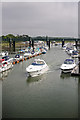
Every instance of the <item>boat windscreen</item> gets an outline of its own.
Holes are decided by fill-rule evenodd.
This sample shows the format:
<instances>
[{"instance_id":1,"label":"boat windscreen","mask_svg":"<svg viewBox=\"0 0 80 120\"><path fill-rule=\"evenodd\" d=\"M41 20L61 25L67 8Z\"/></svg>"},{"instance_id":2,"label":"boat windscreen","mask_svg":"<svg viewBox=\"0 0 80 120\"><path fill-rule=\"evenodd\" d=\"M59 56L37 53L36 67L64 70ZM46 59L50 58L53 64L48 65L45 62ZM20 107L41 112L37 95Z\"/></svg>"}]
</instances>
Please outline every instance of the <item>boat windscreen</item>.
<instances>
[{"instance_id":1,"label":"boat windscreen","mask_svg":"<svg viewBox=\"0 0 80 120\"><path fill-rule=\"evenodd\" d=\"M68 59L64 61L64 64L73 64L73 60L72 59Z\"/></svg>"},{"instance_id":2,"label":"boat windscreen","mask_svg":"<svg viewBox=\"0 0 80 120\"><path fill-rule=\"evenodd\" d=\"M44 62L42 61L36 61L35 63L35 61L31 64L34 65L44 65Z\"/></svg>"}]
</instances>

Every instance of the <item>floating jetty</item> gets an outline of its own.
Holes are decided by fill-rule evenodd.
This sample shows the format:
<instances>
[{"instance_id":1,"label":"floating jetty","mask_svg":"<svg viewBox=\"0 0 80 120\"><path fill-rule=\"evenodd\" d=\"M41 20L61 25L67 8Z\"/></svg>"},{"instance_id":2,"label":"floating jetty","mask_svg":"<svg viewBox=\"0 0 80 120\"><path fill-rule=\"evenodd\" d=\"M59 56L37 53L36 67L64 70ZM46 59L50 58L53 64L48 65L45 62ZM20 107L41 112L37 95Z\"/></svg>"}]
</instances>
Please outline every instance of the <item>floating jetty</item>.
<instances>
[{"instance_id":1,"label":"floating jetty","mask_svg":"<svg viewBox=\"0 0 80 120\"><path fill-rule=\"evenodd\" d=\"M23 57L22 59L18 60L15 59L12 63L12 64L16 64L22 61L26 61L26 60L36 56L38 56L42 54L42 51L41 53L34 55L27 57Z\"/></svg>"},{"instance_id":2,"label":"floating jetty","mask_svg":"<svg viewBox=\"0 0 80 120\"><path fill-rule=\"evenodd\" d=\"M78 65L72 70L71 75L72 76L80 76L79 69L79 65Z\"/></svg>"}]
</instances>

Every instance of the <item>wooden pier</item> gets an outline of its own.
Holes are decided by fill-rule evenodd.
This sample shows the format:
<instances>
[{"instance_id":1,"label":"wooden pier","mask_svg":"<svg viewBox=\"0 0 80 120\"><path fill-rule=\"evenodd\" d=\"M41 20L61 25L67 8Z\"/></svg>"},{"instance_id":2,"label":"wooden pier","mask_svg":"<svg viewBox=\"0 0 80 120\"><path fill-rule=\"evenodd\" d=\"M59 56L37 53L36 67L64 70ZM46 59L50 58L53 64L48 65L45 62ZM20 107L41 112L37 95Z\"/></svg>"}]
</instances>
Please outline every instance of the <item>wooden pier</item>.
<instances>
[{"instance_id":1,"label":"wooden pier","mask_svg":"<svg viewBox=\"0 0 80 120\"><path fill-rule=\"evenodd\" d=\"M71 75L74 76L80 76L80 41L78 41L77 46L76 44L79 55L78 58L78 63L76 67L72 70ZM76 42L77 42L77 41L76 40Z\"/></svg>"}]
</instances>

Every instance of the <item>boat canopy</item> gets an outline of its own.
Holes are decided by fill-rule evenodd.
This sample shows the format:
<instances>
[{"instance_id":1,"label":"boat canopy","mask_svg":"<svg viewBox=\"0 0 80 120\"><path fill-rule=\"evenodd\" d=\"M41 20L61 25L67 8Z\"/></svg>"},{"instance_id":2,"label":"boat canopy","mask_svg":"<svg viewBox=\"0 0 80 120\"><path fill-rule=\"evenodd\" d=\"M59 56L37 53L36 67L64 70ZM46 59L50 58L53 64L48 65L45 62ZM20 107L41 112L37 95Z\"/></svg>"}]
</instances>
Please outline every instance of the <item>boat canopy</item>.
<instances>
[{"instance_id":1,"label":"boat canopy","mask_svg":"<svg viewBox=\"0 0 80 120\"><path fill-rule=\"evenodd\" d=\"M73 55L77 55L78 53L78 51L73 51L72 53Z\"/></svg>"},{"instance_id":2,"label":"boat canopy","mask_svg":"<svg viewBox=\"0 0 80 120\"><path fill-rule=\"evenodd\" d=\"M4 59L5 59L5 61L9 59L9 56L5 56L1 58Z\"/></svg>"},{"instance_id":3,"label":"boat canopy","mask_svg":"<svg viewBox=\"0 0 80 120\"><path fill-rule=\"evenodd\" d=\"M44 65L45 64L44 61L35 61L31 64L34 65Z\"/></svg>"}]
</instances>

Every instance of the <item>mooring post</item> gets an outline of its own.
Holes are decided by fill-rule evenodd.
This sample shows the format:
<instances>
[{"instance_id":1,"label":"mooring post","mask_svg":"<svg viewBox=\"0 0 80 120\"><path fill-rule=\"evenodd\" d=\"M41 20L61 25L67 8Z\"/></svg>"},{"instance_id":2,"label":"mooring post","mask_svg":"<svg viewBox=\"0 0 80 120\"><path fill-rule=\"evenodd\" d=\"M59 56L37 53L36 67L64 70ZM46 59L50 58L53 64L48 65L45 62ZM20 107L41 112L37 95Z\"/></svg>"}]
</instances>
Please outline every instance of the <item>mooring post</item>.
<instances>
[{"instance_id":1,"label":"mooring post","mask_svg":"<svg viewBox=\"0 0 80 120\"><path fill-rule=\"evenodd\" d=\"M48 41L49 43L48 42L49 49L50 51L50 40Z\"/></svg>"},{"instance_id":2,"label":"mooring post","mask_svg":"<svg viewBox=\"0 0 80 120\"><path fill-rule=\"evenodd\" d=\"M64 45L64 38L62 41L62 48Z\"/></svg>"},{"instance_id":3,"label":"mooring post","mask_svg":"<svg viewBox=\"0 0 80 120\"><path fill-rule=\"evenodd\" d=\"M47 39L47 45L49 45L49 41Z\"/></svg>"},{"instance_id":4,"label":"mooring post","mask_svg":"<svg viewBox=\"0 0 80 120\"><path fill-rule=\"evenodd\" d=\"M48 47L48 37L46 35L46 43Z\"/></svg>"},{"instance_id":5,"label":"mooring post","mask_svg":"<svg viewBox=\"0 0 80 120\"><path fill-rule=\"evenodd\" d=\"M34 40L32 38L32 42L33 52L34 50Z\"/></svg>"},{"instance_id":6,"label":"mooring post","mask_svg":"<svg viewBox=\"0 0 80 120\"><path fill-rule=\"evenodd\" d=\"M15 52L15 40L13 40L13 52Z\"/></svg>"},{"instance_id":7,"label":"mooring post","mask_svg":"<svg viewBox=\"0 0 80 120\"><path fill-rule=\"evenodd\" d=\"M9 52L11 52L11 39L9 37Z\"/></svg>"},{"instance_id":8,"label":"mooring post","mask_svg":"<svg viewBox=\"0 0 80 120\"><path fill-rule=\"evenodd\" d=\"M78 42L76 38L75 42L76 48L77 50L77 42Z\"/></svg>"},{"instance_id":9,"label":"mooring post","mask_svg":"<svg viewBox=\"0 0 80 120\"><path fill-rule=\"evenodd\" d=\"M29 36L29 47L31 47L31 38Z\"/></svg>"},{"instance_id":10,"label":"mooring post","mask_svg":"<svg viewBox=\"0 0 80 120\"><path fill-rule=\"evenodd\" d=\"M62 48L64 45L64 38L62 41Z\"/></svg>"}]
</instances>

